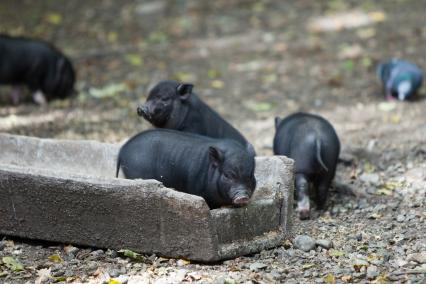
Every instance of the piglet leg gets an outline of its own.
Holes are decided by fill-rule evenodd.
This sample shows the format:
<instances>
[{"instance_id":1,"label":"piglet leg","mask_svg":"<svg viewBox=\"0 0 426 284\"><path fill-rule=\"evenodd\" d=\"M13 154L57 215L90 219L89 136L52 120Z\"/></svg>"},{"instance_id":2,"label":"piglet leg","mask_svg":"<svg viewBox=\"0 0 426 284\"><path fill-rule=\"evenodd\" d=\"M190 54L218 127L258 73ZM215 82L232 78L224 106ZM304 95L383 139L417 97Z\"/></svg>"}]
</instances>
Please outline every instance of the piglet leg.
<instances>
[{"instance_id":1,"label":"piglet leg","mask_svg":"<svg viewBox=\"0 0 426 284\"><path fill-rule=\"evenodd\" d=\"M42 91L39 90L34 93L33 94L32 96L35 103L39 105L43 106L47 104L47 101L45 96Z\"/></svg>"},{"instance_id":2,"label":"piglet leg","mask_svg":"<svg viewBox=\"0 0 426 284\"><path fill-rule=\"evenodd\" d=\"M326 202L328 198L329 190L330 184L331 186L331 181L332 179L328 177L323 178L325 179L319 181L318 184L316 196L316 200L317 208L318 210L322 210L325 208Z\"/></svg>"},{"instance_id":3,"label":"piglet leg","mask_svg":"<svg viewBox=\"0 0 426 284\"><path fill-rule=\"evenodd\" d=\"M302 174L296 174L295 179L295 185L297 200L297 211L299 214L299 218L302 220L309 219L310 217L310 210L309 189L309 183L307 178L306 175Z\"/></svg>"}]
</instances>

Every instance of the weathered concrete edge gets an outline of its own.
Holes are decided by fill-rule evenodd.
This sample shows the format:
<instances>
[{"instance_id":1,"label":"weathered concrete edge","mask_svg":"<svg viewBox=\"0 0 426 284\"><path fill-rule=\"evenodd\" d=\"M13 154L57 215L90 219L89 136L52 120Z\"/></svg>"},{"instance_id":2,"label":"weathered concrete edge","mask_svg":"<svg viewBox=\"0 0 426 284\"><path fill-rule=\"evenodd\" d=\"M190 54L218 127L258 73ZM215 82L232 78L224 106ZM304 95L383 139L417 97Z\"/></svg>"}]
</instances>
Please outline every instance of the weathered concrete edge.
<instances>
[{"instance_id":1,"label":"weathered concrete edge","mask_svg":"<svg viewBox=\"0 0 426 284\"><path fill-rule=\"evenodd\" d=\"M221 260L231 259L238 256L251 254L258 253L263 250L273 248L279 246L285 238L285 234L280 230L275 231L271 231L261 236L256 237L250 240L239 240L231 243L223 244L219 244L219 255Z\"/></svg>"},{"instance_id":2,"label":"weathered concrete edge","mask_svg":"<svg viewBox=\"0 0 426 284\"><path fill-rule=\"evenodd\" d=\"M5 225L7 217L0 221L0 233L8 235L13 235L26 238L93 246L94 247L109 247L115 249L129 248L144 253L156 253L167 257L184 258L206 262L219 261L217 241L212 233L209 209L202 198L174 191L161 186L158 182L151 182L139 181L144 187L139 186L137 181L122 180L117 183L131 183L127 185L109 185L103 182L99 183L72 180L65 178L55 178L26 173L15 172L12 170L0 169L0 189L3 189L3 196L11 193L20 194L11 190L9 180L14 177L23 178L22 182L34 181L33 187L38 188L48 183L53 185L56 191L68 191L70 186L77 184L92 192L111 195L116 199L118 203L122 203L124 208L137 208L132 202L134 197L137 203L142 194L146 196L147 185L157 187L148 194L168 199L178 199L188 206L199 212L196 216L202 219L196 222L204 224L197 232L200 236L199 244L195 244L193 237L190 246L179 247L170 243L171 248L167 250L161 249L147 249L136 241L139 227L133 223L137 216L133 215L136 210L130 210L124 215L130 218L120 220L129 224L125 225L121 224L121 228L126 228L127 232L121 234L116 232L112 233L110 224L105 224L102 235L102 239L95 241L89 238L85 239L83 235L75 235L70 237L64 233L61 237L61 232L70 232L70 219L67 215L72 209L66 207L70 200L59 206L63 210L56 210L54 216L47 211L42 220L62 220L54 226L45 228L47 233L37 233L41 228L30 229L41 225L28 222L23 231L18 220ZM24 203L19 206L31 208L33 201L22 195L17 199ZM1 202L6 207L12 207L5 197ZM56 182L68 185L63 187L56 186ZM189 241L182 239L175 242L187 243ZM53 227L60 234L52 234ZM124 236L133 236L130 242ZM121 200L117 200L125 192L126 194ZM14 187L25 186L14 183ZM21 216L32 215L21 212ZM52 205L47 201L43 206ZM1 211L7 211L4 207ZM30 221L33 217L27 217ZM43 188L41 195L45 192ZM60 199L54 201L60 202ZM125 246L119 245L124 243Z\"/></svg>"},{"instance_id":3,"label":"weathered concrete edge","mask_svg":"<svg viewBox=\"0 0 426 284\"><path fill-rule=\"evenodd\" d=\"M294 160L291 159L285 156L275 156L284 164L280 171L276 171L275 175L279 176L280 178L278 182L279 191L283 194L283 198L281 210L281 224L286 238L290 237L292 233L293 220L293 216L294 190Z\"/></svg>"},{"instance_id":4,"label":"weathered concrete edge","mask_svg":"<svg viewBox=\"0 0 426 284\"><path fill-rule=\"evenodd\" d=\"M275 229L249 240L240 239L236 239L229 243L219 243L219 254L221 259L227 259L232 258L238 255L243 255L257 253L265 249L269 249L280 245L282 241L291 235L293 214L294 184L293 179L294 175L293 171L294 161L284 156L274 156L272 157L256 157L256 165L260 164L267 163L266 168L260 169L256 169L262 171L268 171L269 175L264 172L259 174L266 180L262 181L264 186L271 188L272 197L271 204L271 210L277 210L276 213L280 215L280 225ZM218 214L217 210L229 210L224 208L224 209L211 210L213 219ZM228 214L236 214L237 211L230 210ZM255 200L251 206L257 206ZM266 201L261 199L259 202ZM220 228L215 229L220 231Z\"/></svg>"}]
</instances>

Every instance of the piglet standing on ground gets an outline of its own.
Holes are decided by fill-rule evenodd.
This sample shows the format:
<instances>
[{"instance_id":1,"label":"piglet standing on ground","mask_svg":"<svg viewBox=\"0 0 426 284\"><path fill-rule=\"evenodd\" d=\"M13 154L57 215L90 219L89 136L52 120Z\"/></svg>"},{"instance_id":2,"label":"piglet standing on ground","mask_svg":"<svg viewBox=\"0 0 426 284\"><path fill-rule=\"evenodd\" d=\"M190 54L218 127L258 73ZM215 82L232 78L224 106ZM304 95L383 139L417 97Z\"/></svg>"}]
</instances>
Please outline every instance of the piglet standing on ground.
<instances>
[{"instance_id":1,"label":"piglet standing on ground","mask_svg":"<svg viewBox=\"0 0 426 284\"><path fill-rule=\"evenodd\" d=\"M389 100L396 98L401 101L411 98L415 95L422 84L423 78L423 71L416 65L410 62L404 60L398 59L392 59L392 60L379 64L377 68L377 74L383 85L386 96Z\"/></svg>"},{"instance_id":2,"label":"piglet standing on ground","mask_svg":"<svg viewBox=\"0 0 426 284\"><path fill-rule=\"evenodd\" d=\"M11 85L26 85L33 94L34 101L39 104L43 104L53 99L63 99L69 96L74 92L75 72L70 60L66 57L58 50L49 44L43 41L19 37L13 37L5 35L0 35L0 85L4 84ZM11 97L16 105L20 98L19 89L15 89Z\"/></svg>"},{"instance_id":3,"label":"piglet standing on ground","mask_svg":"<svg viewBox=\"0 0 426 284\"><path fill-rule=\"evenodd\" d=\"M253 146L244 138L242 134L226 121L221 116L202 101L196 94L192 92L193 84L180 83L175 81L160 81L149 93L149 95L144 105L137 108L138 115L143 117L156 127L171 129L198 134L214 138L226 138L236 140L247 148L250 152L255 153Z\"/></svg>"},{"instance_id":4,"label":"piglet standing on ground","mask_svg":"<svg viewBox=\"0 0 426 284\"><path fill-rule=\"evenodd\" d=\"M186 133L173 130L161 129L153 129L138 134L125 143L120 150L117 165L117 177L121 167L126 178L133 179L155 179L163 183L166 187L170 187L183 192L200 196L205 199L211 209L227 205L240 206L247 205L256 187L256 181L254 176L255 162L254 155L250 154L246 149L234 140L226 139L215 139L190 133Z\"/></svg>"},{"instance_id":5,"label":"piglet standing on ground","mask_svg":"<svg viewBox=\"0 0 426 284\"><path fill-rule=\"evenodd\" d=\"M276 133L274 139L273 146L274 154L287 156L295 160L295 185L297 201L297 209L300 219L308 219L310 215L309 184L313 184L316 191L316 200L317 208L321 210L324 208L328 195L329 188L334 177L338 158L340 150L340 143L337 135L332 125L326 120L319 116L306 113L295 113L283 119L275 118Z\"/></svg>"}]
</instances>

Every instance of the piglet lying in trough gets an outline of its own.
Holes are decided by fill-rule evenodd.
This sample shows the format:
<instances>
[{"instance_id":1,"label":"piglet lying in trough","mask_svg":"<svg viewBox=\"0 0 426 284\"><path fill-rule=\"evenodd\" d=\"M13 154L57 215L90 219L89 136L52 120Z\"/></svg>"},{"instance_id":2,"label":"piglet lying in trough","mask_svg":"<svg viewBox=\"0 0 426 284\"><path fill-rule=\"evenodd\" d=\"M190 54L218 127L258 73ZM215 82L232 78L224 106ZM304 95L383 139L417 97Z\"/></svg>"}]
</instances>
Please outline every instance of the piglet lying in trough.
<instances>
[{"instance_id":1,"label":"piglet lying in trough","mask_svg":"<svg viewBox=\"0 0 426 284\"><path fill-rule=\"evenodd\" d=\"M320 116L304 113L295 113L283 119L277 117L275 122L276 130L273 145L274 154L287 156L295 160L295 186L297 201L297 209L300 219L308 219L310 215L309 184L313 184L316 191L316 203L319 210L323 209L327 200L329 188L334 177L338 158L340 150L340 143L337 135L332 125L326 120Z\"/></svg>"},{"instance_id":2,"label":"piglet lying in trough","mask_svg":"<svg viewBox=\"0 0 426 284\"><path fill-rule=\"evenodd\" d=\"M215 139L190 133L164 129L153 129L138 134L125 143L120 150L117 165L117 177L120 169L121 169L125 177L131 179L155 179L162 182L165 186L184 192L200 196L205 199L211 209L227 205L240 206L247 205L256 187L256 181L254 175L255 164L254 155L248 152L245 147L230 139Z\"/></svg>"},{"instance_id":3,"label":"piglet lying in trough","mask_svg":"<svg viewBox=\"0 0 426 284\"><path fill-rule=\"evenodd\" d=\"M149 93L149 95L144 105L137 108L138 115L143 117L156 127L171 129L198 134L215 138L226 138L235 140L246 147L250 152L255 153L253 146L244 138L242 134L226 121L221 116L202 101L196 94L192 92L193 84L180 83L175 81L160 81Z\"/></svg>"},{"instance_id":4,"label":"piglet lying in trough","mask_svg":"<svg viewBox=\"0 0 426 284\"><path fill-rule=\"evenodd\" d=\"M71 63L61 52L46 42L19 37L13 37L5 35L0 35L0 85L26 85L32 93L34 101L39 104L45 104L47 101L55 99L63 99L69 96L74 92L75 72ZM16 105L19 101L20 97L19 90L15 89L11 97Z\"/></svg>"}]
</instances>

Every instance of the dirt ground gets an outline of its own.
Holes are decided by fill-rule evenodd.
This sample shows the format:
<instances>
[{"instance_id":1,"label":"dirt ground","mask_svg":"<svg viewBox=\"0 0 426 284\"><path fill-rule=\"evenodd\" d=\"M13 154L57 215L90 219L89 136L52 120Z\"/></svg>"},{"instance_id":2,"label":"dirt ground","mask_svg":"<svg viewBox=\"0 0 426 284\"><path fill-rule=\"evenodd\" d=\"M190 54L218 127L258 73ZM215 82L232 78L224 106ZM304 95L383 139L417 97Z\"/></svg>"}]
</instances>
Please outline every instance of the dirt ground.
<instances>
[{"instance_id":1,"label":"dirt ground","mask_svg":"<svg viewBox=\"0 0 426 284\"><path fill-rule=\"evenodd\" d=\"M0 263L0 283L45 283L65 281L71 283L415 283L426 283L426 128L424 90L416 101L403 103L385 101L375 75L375 66L378 61L392 57L404 57L426 69L426 2L422 0L368 1L307 1L238 0L198 1L193 0L119 1L104 0L70 1L4 1L0 2L0 32L37 37L51 41L71 57L78 72L78 97L72 100L54 102L45 107L36 106L29 100L15 107L8 102L9 87L0 88L0 97L4 103L0 108L0 131L33 136L73 139L92 139L109 142L119 142L151 126L136 115L136 106L145 99L148 89L159 80L170 78L194 83L196 93L234 125L254 144L257 152L262 155L271 155L275 116L284 116L300 110L316 113L325 117L335 126L343 147L336 179L327 211L321 215L315 211L310 221L294 221L293 235L308 235L314 240L325 239L333 243L305 252L296 247L292 238L276 249L212 265L205 265L151 256L136 260L118 255L115 251L40 243L6 237L0 243L0 257L11 256L25 266L22 272Z\"/></svg>"}]
</instances>

